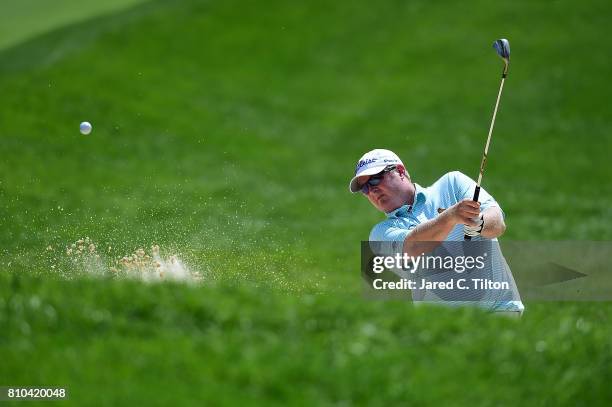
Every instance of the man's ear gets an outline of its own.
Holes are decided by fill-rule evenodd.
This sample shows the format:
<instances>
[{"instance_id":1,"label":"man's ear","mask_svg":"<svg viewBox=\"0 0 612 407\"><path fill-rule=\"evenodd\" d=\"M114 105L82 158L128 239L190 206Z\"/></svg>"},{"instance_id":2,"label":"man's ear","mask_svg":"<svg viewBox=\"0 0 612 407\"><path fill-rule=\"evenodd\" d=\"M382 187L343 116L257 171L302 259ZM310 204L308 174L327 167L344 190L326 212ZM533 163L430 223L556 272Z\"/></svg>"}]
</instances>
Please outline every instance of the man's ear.
<instances>
[{"instance_id":1,"label":"man's ear","mask_svg":"<svg viewBox=\"0 0 612 407\"><path fill-rule=\"evenodd\" d=\"M411 180L409 175L406 170L402 165L398 165L397 168L397 170L401 177L405 178L409 181Z\"/></svg>"},{"instance_id":2,"label":"man's ear","mask_svg":"<svg viewBox=\"0 0 612 407\"><path fill-rule=\"evenodd\" d=\"M401 165L398 165L397 168L397 170L401 177L402 176L407 176L405 168Z\"/></svg>"}]
</instances>

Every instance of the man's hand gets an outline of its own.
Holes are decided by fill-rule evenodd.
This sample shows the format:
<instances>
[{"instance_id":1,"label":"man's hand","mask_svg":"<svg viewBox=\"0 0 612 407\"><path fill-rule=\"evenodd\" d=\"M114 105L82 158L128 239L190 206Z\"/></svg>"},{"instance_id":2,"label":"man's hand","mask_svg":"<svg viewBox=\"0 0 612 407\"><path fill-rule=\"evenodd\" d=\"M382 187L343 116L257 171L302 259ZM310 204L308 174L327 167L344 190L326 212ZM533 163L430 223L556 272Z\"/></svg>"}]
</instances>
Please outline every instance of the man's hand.
<instances>
[{"instance_id":1,"label":"man's hand","mask_svg":"<svg viewBox=\"0 0 612 407\"><path fill-rule=\"evenodd\" d=\"M462 224L477 229L481 227L482 225L480 221L480 203L469 199L465 199L445 210L446 215L449 216L453 224Z\"/></svg>"}]
</instances>

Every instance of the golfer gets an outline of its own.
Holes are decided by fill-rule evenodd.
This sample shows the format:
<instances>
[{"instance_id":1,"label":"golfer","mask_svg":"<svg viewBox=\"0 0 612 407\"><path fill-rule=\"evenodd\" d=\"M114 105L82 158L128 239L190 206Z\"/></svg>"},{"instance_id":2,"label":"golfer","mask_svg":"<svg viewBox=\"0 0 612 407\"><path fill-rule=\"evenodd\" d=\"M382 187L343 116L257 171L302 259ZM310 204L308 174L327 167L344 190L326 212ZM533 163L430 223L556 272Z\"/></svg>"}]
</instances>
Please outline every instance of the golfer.
<instances>
[{"instance_id":1,"label":"golfer","mask_svg":"<svg viewBox=\"0 0 612 407\"><path fill-rule=\"evenodd\" d=\"M464 235L470 236L472 241L486 241L494 249L490 261L491 272L495 280L508 283L509 290L479 291L477 298L461 298L453 303L469 303L497 312L522 313L524 308L510 270L501 252L496 238L505 232L504 214L495 199L482 188L480 192L480 202L474 202L471 198L476 184L474 180L457 171L447 173L430 186L426 188L414 183L400 158L390 150L375 149L362 156L356 165L354 177L350 181L349 190L354 193L361 192L374 207L386 215L386 219L374 226L369 237L370 242L384 246L386 254L401 253L416 256L432 248L426 245L464 240ZM421 291L418 299L425 301L436 297ZM418 290L413 290L413 300Z\"/></svg>"}]
</instances>

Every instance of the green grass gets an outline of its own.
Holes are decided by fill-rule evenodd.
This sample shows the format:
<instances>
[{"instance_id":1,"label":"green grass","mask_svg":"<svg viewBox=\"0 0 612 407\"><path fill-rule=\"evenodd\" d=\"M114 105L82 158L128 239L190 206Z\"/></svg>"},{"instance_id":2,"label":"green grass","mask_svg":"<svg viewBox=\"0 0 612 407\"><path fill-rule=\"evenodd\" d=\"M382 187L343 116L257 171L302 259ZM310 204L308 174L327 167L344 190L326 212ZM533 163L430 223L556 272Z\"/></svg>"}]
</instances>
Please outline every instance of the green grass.
<instances>
[{"instance_id":1,"label":"green grass","mask_svg":"<svg viewBox=\"0 0 612 407\"><path fill-rule=\"evenodd\" d=\"M612 362L609 325L601 325L610 311L610 306L565 304L555 304L555 318L550 317L550 306L536 305L522 321L491 316L477 311L410 307L407 303L365 302L343 292L295 297L246 285L239 287L222 285L191 287L176 285L145 285L134 282L85 280L69 282L1 275L0 322L5 326L0 335L1 344L11 344L11 351L4 353L0 376L7 383L68 385L71 402L76 405L193 404L296 404L305 405L366 404L370 405L427 404L496 405L505 404L596 405L609 396L607 377Z\"/></svg>"},{"instance_id":2,"label":"green grass","mask_svg":"<svg viewBox=\"0 0 612 407\"><path fill-rule=\"evenodd\" d=\"M88 0L84 1L72 0L18 0L20 1L3 2L0 6L0 50L18 44L23 41L75 22L82 21L104 14L108 14L142 2L145 0L112 0L98 1Z\"/></svg>"},{"instance_id":3,"label":"green grass","mask_svg":"<svg viewBox=\"0 0 612 407\"><path fill-rule=\"evenodd\" d=\"M536 404L595 404L610 395L602 380L610 373L608 304L530 304L522 323L489 318L470 310L412 309L403 304L367 302L360 297L359 243L381 217L364 199L346 192L356 159L369 148L389 147L402 157L415 181L426 186L447 171L458 169L475 176L498 86L501 63L490 46L494 38L506 35L512 43L513 59L497 121L484 186L499 200L507 216L506 239L603 240L612 238L608 155L612 145L608 106L610 53L600 44L612 8L607 2L494 3L366 2L240 2L157 1L64 27L0 51L0 148L0 251L2 320L0 383L69 383L75 405L93 403L96 383L107 383L102 403L152 404L163 400L237 402L252 396L281 403L398 403L408 400L437 405L450 397L462 404L514 404L528 400ZM136 284L124 281L92 280L55 281L52 274L77 272L65 260L63 248L84 235L111 249L109 260L157 242L165 253L179 253L192 269L206 271L209 281L202 287ZM55 311L55 323L28 307L34 297ZM77 125L84 119L93 123L93 134L80 136ZM23 19L21 39L39 33ZM374 325L379 339L361 337ZM36 22L44 7L25 14Z\"/></svg>"}]
</instances>

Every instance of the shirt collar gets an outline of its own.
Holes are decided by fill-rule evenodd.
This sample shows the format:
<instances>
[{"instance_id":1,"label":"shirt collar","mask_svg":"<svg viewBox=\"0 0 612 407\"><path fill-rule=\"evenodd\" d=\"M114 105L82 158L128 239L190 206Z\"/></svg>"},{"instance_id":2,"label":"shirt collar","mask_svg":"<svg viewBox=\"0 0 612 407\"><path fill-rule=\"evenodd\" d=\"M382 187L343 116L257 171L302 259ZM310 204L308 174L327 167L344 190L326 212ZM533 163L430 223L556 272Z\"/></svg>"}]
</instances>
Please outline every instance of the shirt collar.
<instances>
[{"instance_id":1,"label":"shirt collar","mask_svg":"<svg viewBox=\"0 0 612 407\"><path fill-rule=\"evenodd\" d=\"M414 207L422 204L426 199L425 189L418 184L414 183L415 189L415 197L412 205L406 204L387 213L386 214L388 218L393 218L406 217L408 213L412 211Z\"/></svg>"}]
</instances>

